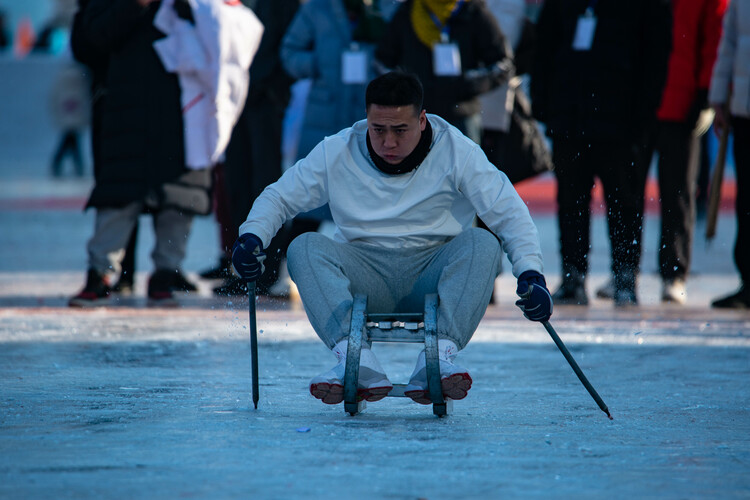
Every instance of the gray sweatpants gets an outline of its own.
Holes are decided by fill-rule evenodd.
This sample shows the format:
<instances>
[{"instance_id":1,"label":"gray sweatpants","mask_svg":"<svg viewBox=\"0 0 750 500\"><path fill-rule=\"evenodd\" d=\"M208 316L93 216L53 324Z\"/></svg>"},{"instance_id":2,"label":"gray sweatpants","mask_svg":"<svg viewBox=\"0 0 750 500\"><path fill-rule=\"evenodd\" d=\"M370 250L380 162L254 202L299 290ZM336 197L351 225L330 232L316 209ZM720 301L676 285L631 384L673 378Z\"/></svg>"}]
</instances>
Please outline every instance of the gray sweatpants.
<instances>
[{"instance_id":1,"label":"gray sweatpants","mask_svg":"<svg viewBox=\"0 0 750 500\"><path fill-rule=\"evenodd\" d=\"M353 296L359 293L368 295L368 312L423 312L425 294L438 292L439 304L437 323L438 337L453 340L461 350L469 342L486 310L495 280L501 269L501 251L499 243L491 233L483 229L470 228L446 243L424 248L403 248L389 249L361 243L340 243L318 233L305 233L292 241L287 253L287 264L290 275L297 286L308 317L314 329L329 349L349 334Z\"/></svg>"},{"instance_id":2,"label":"gray sweatpants","mask_svg":"<svg viewBox=\"0 0 750 500\"><path fill-rule=\"evenodd\" d=\"M103 275L120 273L120 265L129 238L145 205L140 202L135 202L120 208L97 209L94 232L87 246L89 261L89 268L94 269ZM172 209L162 209L152 215L155 235L155 245L151 255L156 270L179 270L185 257L187 242L194 216Z\"/></svg>"}]
</instances>

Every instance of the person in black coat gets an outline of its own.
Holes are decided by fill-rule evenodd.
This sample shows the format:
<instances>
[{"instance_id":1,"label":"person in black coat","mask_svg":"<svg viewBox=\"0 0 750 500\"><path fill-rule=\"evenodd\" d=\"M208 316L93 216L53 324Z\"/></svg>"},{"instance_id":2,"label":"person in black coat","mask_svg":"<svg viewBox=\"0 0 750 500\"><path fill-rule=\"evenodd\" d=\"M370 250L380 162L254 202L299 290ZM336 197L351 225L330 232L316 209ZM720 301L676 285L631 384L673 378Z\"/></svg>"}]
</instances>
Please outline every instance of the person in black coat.
<instances>
[{"instance_id":1,"label":"person in black coat","mask_svg":"<svg viewBox=\"0 0 750 500\"><path fill-rule=\"evenodd\" d=\"M616 306L637 305L636 282L639 268L643 215L643 165L650 160L644 152L653 127L665 79L671 43L671 14L669 0L636 0L625 2L614 0L545 0L537 24L538 37L531 81L532 106L535 117L546 124L547 132L553 143L553 160L558 183L558 217L562 266L562 285L553 296L557 304L588 304L585 285L590 247L590 212L591 192L596 176L601 182L606 200Z\"/></svg>"},{"instance_id":2,"label":"person in black coat","mask_svg":"<svg viewBox=\"0 0 750 500\"><path fill-rule=\"evenodd\" d=\"M484 2L464 1L407 0L396 10L375 52L376 59L387 68L399 68L416 74L424 85L424 106L428 112L439 115L476 142L481 143L481 104L477 96L502 84L509 76L512 54L503 34L493 16ZM435 47L442 44L456 46L460 61L460 67L455 75L443 74L436 70L433 58Z\"/></svg>"},{"instance_id":3,"label":"person in black coat","mask_svg":"<svg viewBox=\"0 0 750 500\"><path fill-rule=\"evenodd\" d=\"M149 279L148 294L151 301L165 305L174 304L172 293L185 255L187 240L194 215L211 213L211 174L209 169L192 170L185 167L180 91L178 77L166 71L153 47L153 42L164 36L152 23L160 2L156 0L90 0L82 10L72 38L106 56L107 65L104 85L106 95L101 104L101 119L98 132L97 169L94 188L86 205L97 210L94 234L88 243L89 269L85 289L70 301L70 306L85 307L106 304L110 291L109 276L119 271L123 251L140 214L145 211L153 214L156 242L152 257L156 269Z\"/></svg>"}]
</instances>

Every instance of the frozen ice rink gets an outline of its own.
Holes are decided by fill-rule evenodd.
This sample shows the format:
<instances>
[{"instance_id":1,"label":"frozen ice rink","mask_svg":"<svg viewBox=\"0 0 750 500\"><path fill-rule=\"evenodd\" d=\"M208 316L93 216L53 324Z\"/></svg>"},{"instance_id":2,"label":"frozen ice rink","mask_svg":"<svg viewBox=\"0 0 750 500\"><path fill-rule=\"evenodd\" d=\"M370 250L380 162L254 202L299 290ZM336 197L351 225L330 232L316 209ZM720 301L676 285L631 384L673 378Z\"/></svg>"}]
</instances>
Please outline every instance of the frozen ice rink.
<instances>
[{"instance_id":1,"label":"frozen ice rink","mask_svg":"<svg viewBox=\"0 0 750 500\"><path fill-rule=\"evenodd\" d=\"M697 225L694 262L686 306L663 306L659 301L660 283L656 273L657 218L647 217L638 309L619 310L596 298L588 308L556 307L551 322L615 417L611 422L597 407L541 325L525 320L514 305L515 281L506 270L497 281L497 304L490 306L474 338L457 360L473 374L474 386L465 400L455 402L453 415L438 420L428 407L397 398L370 404L362 415L346 416L342 405L327 406L308 395L309 378L333 366L334 358L316 338L298 302L257 301L260 336L260 405L252 409L247 298L221 299L210 296L211 283L201 280L199 293L182 296L180 309L146 308L145 282L151 269L149 255L153 241L148 217L143 219L137 259L138 270L136 294L105 309L85 311L66 308L67 299L84 285L86 261L85 244L93 228L93 214L81 211L91 179L51 181L45 173L55 138L40 116L18 112L12 120L0 116L0 130L38 130L35 136L0 135L0 216L0 498L232 498L277 499L338 498L409 499L564 498L750 498L750 313L710 310L710 300L738 286L732 259L734 217L722 211L717 239L708 247L703 240L703 221ZM218 256L217 230L211 217L197 219L184 268L190 277L214 264ZM415 345L375 345L376 352L394 383L408 378L418 351ZM560 281L555 215L544 211L532 214L540 227L550 289ZM608 278L608 247L603 217L594 218L589 295ZM18 92L42 92L26 86Z\"/></svg>"}]
</instances>

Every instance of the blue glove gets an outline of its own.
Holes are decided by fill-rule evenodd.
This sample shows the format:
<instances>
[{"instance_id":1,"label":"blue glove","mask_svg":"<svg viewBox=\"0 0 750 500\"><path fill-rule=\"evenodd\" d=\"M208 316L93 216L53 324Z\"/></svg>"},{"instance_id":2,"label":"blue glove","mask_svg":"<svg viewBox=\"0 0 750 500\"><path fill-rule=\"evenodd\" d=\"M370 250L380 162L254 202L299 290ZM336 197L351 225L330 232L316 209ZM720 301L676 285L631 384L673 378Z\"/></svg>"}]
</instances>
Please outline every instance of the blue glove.
<instances>
[{"instance_id":1,"label":"blue glove","mask_svg":"<svg viewBox=\"0 0 750 500\"><path fill-rule=\"evenodd\" d=\"M525 317L529 320L543 322L550 320L553 308L552 298L546 286L546 282L544 276L534 270L530 270L522 273L519 277L516 293L521 298L515 303L523 312Z\"/></svg>"},{"instance_id":2,"label":"blue glove","mask_svg":"<svg viewBox=\"0 0 750 500\"><path fill-rule=\"evenodd\" d=\"M232 258L233 267L237 275L247 282L254 282L261 276L264 271L264 267L263 262L266 258L261 241L257 236L251 233L245 233L238 238L233 247Z\"/></svg>"}]
</instances>

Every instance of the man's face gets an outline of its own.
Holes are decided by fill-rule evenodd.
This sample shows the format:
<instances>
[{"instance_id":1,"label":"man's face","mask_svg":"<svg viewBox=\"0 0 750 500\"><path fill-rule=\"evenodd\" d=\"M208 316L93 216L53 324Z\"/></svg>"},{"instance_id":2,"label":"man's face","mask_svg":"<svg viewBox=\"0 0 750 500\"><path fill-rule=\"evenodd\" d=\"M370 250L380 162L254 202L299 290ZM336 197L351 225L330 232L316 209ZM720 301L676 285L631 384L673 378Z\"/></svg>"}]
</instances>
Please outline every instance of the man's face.
<instances>
[{"instance_id":1,"label":"man's face","mask_svg":"<svg viewBox=\"0 0 750 500\"><path fill-rule=\"evenodd\" d=\"M405 158L415 150L421 138L421 132L426 128L426 117L424 109L418 112L413 105L401 106L383 106L371 103L367 111L367 122L370 141L374 151L388 163L394 165L401 163Z\"/></svg>"}]
</instances>

